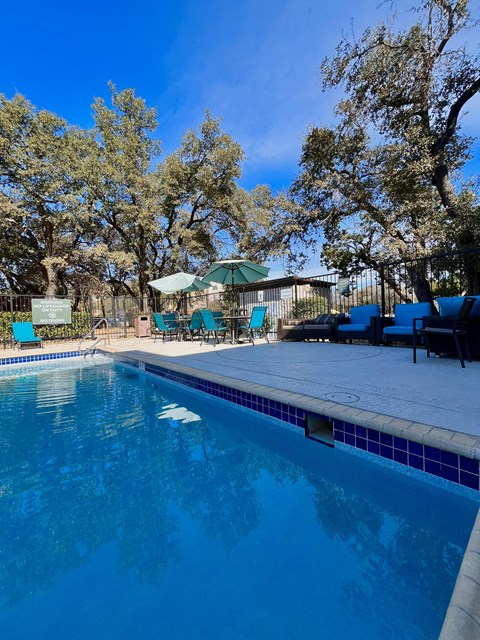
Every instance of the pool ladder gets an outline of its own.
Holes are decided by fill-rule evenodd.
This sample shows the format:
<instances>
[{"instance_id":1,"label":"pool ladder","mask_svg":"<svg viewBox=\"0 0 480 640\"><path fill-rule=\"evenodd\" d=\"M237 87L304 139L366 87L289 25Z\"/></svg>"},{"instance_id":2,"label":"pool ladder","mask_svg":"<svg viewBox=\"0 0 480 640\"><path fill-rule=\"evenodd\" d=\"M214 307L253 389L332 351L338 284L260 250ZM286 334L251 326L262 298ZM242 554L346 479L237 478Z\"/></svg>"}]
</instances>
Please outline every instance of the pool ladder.
<instances>
[{"instance_id":1,"label":"pool ladder","mask_svg":"<svg viewBox=\"0 0 480 640\"><path fill-rule=\"evenodd\" d=\"M83 336L80 340L78 346L78 350L84 358L88 355L93 355L94 352L98 344L99 344L104 340L106 344L110 344L110 333L108 321L107 319L103 317L98 320L88 333ZM95 338L94 333L102 324L105 324L107 331L106 336L102 336L96 339L94 343L86 348L87 349L82 350L82 345L84 341L90 337Z\"/></svg>"}]
</instances>

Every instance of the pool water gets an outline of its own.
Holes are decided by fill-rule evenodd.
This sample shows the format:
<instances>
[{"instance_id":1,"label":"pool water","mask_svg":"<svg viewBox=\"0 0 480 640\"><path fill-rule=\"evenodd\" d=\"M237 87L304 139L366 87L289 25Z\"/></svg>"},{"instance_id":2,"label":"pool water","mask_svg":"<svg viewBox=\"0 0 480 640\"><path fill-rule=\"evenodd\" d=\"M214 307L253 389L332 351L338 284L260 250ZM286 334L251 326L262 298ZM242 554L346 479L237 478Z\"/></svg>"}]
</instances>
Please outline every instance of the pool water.
<instances>
[{"instance_id":1,"label":"pool water","mask_svg":"<svg viewBox=\"0 0 480 640\"><path fill-rule=\"evenodd\" d=\"M340 450L327 448L273 422L218 400L172 386L125 367L100 361L77 368L63 364L4 373L0 378L0 637L6 640L75 640L304 639L340 640L437 639L478 507L478 501L422 482Z\"/></svg>"}]
</instances>

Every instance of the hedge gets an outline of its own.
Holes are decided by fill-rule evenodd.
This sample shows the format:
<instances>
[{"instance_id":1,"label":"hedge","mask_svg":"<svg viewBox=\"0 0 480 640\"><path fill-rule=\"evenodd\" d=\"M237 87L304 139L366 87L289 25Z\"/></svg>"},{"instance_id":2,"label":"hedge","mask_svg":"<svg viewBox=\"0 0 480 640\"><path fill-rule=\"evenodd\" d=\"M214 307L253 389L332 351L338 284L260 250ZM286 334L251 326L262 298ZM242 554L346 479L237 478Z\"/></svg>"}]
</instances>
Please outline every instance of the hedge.
<instances>
[{"instance_id":1,"label":"hedge","mask_svg":"<svg viewBox=\"0 0 480 640\"><path fill-rule=\"evenodd\" d=\"M91 329L90 314L87 312L78 312L72 311L72 323L64 325L35 325L35 335L45 339L66 338L73 338L80 337L86 334ZM0 339L5 341L10 340L12 334L11 327L12 321L17 322L32 322L32 312L14 312L14 314L7 312L0 312Z\"/></svg>"}]
</instances>

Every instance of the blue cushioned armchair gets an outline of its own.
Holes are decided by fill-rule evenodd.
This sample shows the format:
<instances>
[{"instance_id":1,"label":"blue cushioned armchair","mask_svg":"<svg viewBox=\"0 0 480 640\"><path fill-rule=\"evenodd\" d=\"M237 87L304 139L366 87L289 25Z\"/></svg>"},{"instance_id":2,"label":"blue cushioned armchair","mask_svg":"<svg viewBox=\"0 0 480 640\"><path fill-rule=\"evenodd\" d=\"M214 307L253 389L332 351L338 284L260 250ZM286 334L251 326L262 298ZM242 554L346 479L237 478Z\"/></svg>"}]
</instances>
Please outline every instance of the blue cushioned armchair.
<instances>
[{"instance_id":1,"label":"blue cushioned armchair","mask_svg":"<svg viewBox=\"0 0 480 640\"><path fill-rule=\"evenodd\" d=\"M381 320L384 325L388 322L388 326L383 327L383 341L387 344L395 342L400 342L412 344L413 340L413 323L414 319L418 319L416 326L421 329L423 316L432 316L432 307L430 303L426 302L398 304L395 306L393 319L386 318Z\"/></svg>"},{"instance_id":2,"label":"blue cushioned armchair","mask_svg":"<svg viewBox=\"0 0 480 640\"><path fill-rule=\"evenodd\" d=\"M363 340L367 340L373 344L377 344L376 328L377 324L377 320L380 316L380 308L378 304L351 307L349 322L340 324L336 327L336 342L358 339Z\"/></svg>"}]
</instances>

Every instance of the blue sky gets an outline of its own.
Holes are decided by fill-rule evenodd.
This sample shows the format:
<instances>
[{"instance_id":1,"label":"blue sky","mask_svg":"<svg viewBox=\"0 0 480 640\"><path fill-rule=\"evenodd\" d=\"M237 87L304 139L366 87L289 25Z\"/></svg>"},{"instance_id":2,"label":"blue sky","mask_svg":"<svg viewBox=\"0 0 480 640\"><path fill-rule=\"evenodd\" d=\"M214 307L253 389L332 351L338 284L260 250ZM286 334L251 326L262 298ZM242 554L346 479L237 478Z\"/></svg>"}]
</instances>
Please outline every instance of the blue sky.
<instances>
[{"instance_id":1,"label":"blue sky","mask_svg":"<svg viewBox=\"0 0 480 640\"><path fill-rule=\"evenodd\" d=\"M158 111L159 128L157 132L166 155L177 148L184 132L200 123L207 107L214 116L223 118L223 127L247 152L241 185L249 189L260 183L269 184L275 189L287 188L297 171L303 137L311 124L332 124L333 107L339 96L320 92L319 65L324 55L331 55L343 32L360 34L368 26L374 25L391 12L390 4L372 0L338 0L331 2L311 0L145 0L137 3L118 0L86 0L81 3L24 0L20 2L4 2L0 10L3 63L0 72L0 91L11 98L17 90L39 107L48 109L83 127L92 126L91 104L96 96L108 97L107 81L111 80L121 89L131 87ZM480 135L480 102L477 98L465 120L465 130L472 135ZM399 24L407 24L415 17L406 10L415 2L400 0L397 6ZM480 20L480 0L471 3L472 14ZM477 162L470 165L471 172L479 166L480 146L475 144Z\"/></svg>"}]
</instances>

